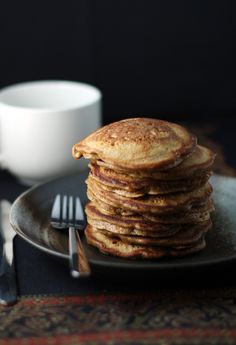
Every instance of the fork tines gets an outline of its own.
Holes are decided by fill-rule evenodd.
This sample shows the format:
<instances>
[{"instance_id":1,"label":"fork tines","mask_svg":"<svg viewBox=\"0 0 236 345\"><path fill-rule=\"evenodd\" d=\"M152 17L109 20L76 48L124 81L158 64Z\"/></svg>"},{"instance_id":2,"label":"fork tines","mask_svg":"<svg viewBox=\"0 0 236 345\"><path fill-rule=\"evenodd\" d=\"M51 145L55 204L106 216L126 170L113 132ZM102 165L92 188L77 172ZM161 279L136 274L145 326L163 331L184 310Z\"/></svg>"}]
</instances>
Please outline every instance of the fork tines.
<instances>
[{"instance_id":1,"label":"fork tines","mask_svg":"<svg viewBox=\"0 0 236 345\"><path fill-rule=\"evenodd\" d=\"M79 197L58 194L55 199L51 215L51 221L52 225L58 228L62 228L71 226L75 227L79 229L84 227L85 223L85 219L82 205Z\"/></svg>"}]
</instances>

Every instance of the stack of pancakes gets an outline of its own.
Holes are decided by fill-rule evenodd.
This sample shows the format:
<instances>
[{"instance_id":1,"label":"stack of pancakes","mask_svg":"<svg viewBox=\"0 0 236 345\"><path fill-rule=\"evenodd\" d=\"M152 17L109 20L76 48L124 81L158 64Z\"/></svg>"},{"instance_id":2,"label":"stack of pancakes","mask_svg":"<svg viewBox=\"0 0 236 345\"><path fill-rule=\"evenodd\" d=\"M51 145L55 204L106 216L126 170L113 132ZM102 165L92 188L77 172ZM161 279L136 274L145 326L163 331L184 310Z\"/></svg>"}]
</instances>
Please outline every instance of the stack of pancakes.
<instances>
[{"instance_id":1,"label":"stack of pancakes","mask_svg":"<svg viewBox=\"0 0 236 345\"><path fill-rule=\"evenodd\" d=\"M73 146L73 157L78 160L81 156L90 159L90 172L87 181L87 194L90 201L86 206L86 211L88 224L85 231L88 243L98 248L101 252L127 258L140 258L151 259L163 257L173 257L182 256L200 251L205 247L205 235L212 225L210 214L214 209L213 202L211 198L212 188L208 180L211 175L211 169L215 156L211 150L197 144L197 138L183 127L173 123L154 119L142 118L130 118L103 127Z\"/></svg>"}]
</instances>

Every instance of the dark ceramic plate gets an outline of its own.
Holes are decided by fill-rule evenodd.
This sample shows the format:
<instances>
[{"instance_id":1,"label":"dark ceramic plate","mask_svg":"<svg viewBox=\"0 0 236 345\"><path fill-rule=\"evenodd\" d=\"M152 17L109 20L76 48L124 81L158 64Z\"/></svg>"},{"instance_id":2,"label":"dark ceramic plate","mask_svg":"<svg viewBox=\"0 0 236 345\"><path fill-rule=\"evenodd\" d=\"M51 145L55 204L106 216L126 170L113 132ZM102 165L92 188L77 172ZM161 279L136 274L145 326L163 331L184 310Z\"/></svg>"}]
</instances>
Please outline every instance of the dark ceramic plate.
<instances>
[{"instance_id":1,"label":"dark ceramic plate","mask_svg":"<svg viewBox=\"0 0 236 345\"><path fill-rule=\"evenodd\" d=\"M219 263L223 263L236 259L236 218L235 214L236 202L236 179L217 175L211 178L214 190L213 194L216 210L213 215L213 229L207 234L207 246L202 252L188 257L150 261L135 261L118 258L102 254L95 248L88 246L84 238L83 239L84 245L89 261L94 272L112 272L116 271L120 273L134 272L139 273L143 271L156 272L188 268L192 269ZM53 229L50 225L50 215L52 204L54 197L57 193L76 194L80 196L83 203L87 202L85 181L87 174L82 173L79 175L61 178L33 188L21 195L14 203L11 210L10 219L11 224L15 231L24 239L44 252L68 261L68 241L67 234Z\"/></svg>"}]
</instances>

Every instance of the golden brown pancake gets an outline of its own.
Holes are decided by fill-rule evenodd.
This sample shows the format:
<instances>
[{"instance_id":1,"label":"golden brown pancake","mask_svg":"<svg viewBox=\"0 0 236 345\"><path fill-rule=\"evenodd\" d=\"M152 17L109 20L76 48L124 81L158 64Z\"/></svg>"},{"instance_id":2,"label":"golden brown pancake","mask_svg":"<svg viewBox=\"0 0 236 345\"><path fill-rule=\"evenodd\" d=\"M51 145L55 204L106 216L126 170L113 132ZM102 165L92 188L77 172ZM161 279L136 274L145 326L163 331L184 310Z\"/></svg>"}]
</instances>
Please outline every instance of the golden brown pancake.
<instances>
[{"instance_id":1,"label":"golden brown pancake","mask_svg":"<svg viewBox=\"0 0 236 345\"><path fill-rule=\"evenodd\" d=\"M98 160L94 163L104 168L114 171L114 175L117 173L123 173L122 179L125 180L126 179L131 182L134 177L137 179L145 177L158 180L176 180L183 179L187 178L191 176L198 177L207 170L209 171L213 164L215 159L215 154L209 149L198 144L191 153L177 166L170 169L159 171L150 170L146 171L142 170L131 171L128 169L118 167L114 164L109 164L101 160Z\"/></svg>"},{"instance_id":2,"label":"golden brown pancake","mask_svg":"<svg viewBox=\"0 0 236 345\"><path fill-rule=\"evenodd\" d=\"M173 214L162 215L160 214L156 215L149 213L143 213L143 217L154 222L159 222L163 224L175 224L196 223L203 222L209 219L210 217L210 213L214 211L215 210L212 199L210 197L205 203L197 205L195 205L188 210L188 209L185 210L181 212Z\"/></svg>"},{"instance_id":3,"label":"golden brown pancake","mask_svg":"<svg viewBox=\"0 0 236 345\"><path fill-rule=\"evenodd\" d=\"M156 223L144 218L140 215L128 216L125 217L121 216L109 216L101 214L91 202L86 207L87 220L89 224L95 227L95 228L107 230L116 233L124 234L128 235L134 234L142 236L161 237L166 237L171 236L184 228L182 225Z\"/></svg>"},{"instance_id":4,"label":"golden brown pancake","mask_svg":"<svg viewBox=\"0 0 236 345\"><path fill-rule=\"evenodd\" d=\"M86 228L85 233L88 243L98 248L102 253L132 259L157 259L165 257L179 257L195 253L201 251L205 246L205 237L203 234L202 238L191 247L187 247L179 246L171 248L162 247L154 246L149 246L137 245L125 243L121 240L117 238L112 238L101 231L95 228L88 225Z\"/></svg>"},{"instance_id":5,"label":"golden brown pancake","mask_svg":"<svg viewBox=\"0 0 236 345\"><path fill-rule=\"evenodd\" d=\"M87 181L88 189L98 199L107 204L109 204L115 207L138 213L157 213L174 212L179 211L183 209L188 209L195 204L202 202L209 197L212 191L212 187L208 182L203 186L193 191L183 193L183 192L171 194L154 196L150 195L138 198L128 198L109 191L109 192L102 189L98 183L88 177ZM88 192L88 198L90 195Z\"/></svg>"},{"instance_id":6,"label":"golden brown pancake","mask_svg":"<svg viewBox=\"0 0 236 345\"><path fill-rule=\"evenodd\" d=\"M87 195L89 200L93 202L96 206L97 209L104 214L111 215L123 215L123 216L127 215L131 215L135 214L135 212L122 209L122 208L115 207L102 201L94 195L92 191L88 189L87 190Z\"/></svg>"},{"instance_id":7,"label":"golden brown pancake","mask_svg":"<svg viewBox=\"0 0 236 345\"><path fill-rule=\"evenodd\" d=\"M195 237L198 236L204 232L207 225L207 231L210 227L209 222L211 223L210 218L206 221L200 223L190 224L192 223L175 225L173 224L165 225L159 223L157 227L152 229L139 229L127 227L121 227L111 223L94 219L88 217L88 224L95 228L109 233L122 239L123 238L119 236L126 236L126 237L130 244L132 240L127 237L131 236L135 236L136 239L142 239L144 242L148 240L147 244L151 244L151 239L161 240L159 239L174 240L180 239L179 238L178 234L183 233L189 237L191 237L194 230ZM161 241L157 242L161 245ZM125 237L123 241L125 242ZM134 242L137 244L139 242ZM139 244L141 244L140 240Z\"/></svg>"},{"instance_id":8,"label":"golden brown pancake","mask_svg":"<svg viewBox=\"0 0 236 345\"><path fill-rule=\"evenodd\" d=\"M88 189L88 196L90 200L92 200L94 207L95 205L96 210L105 216L112 217L116 217L126 220L133 216L143 218L150 221L155 223L168 224L177 224L194 223L208 220L211 212L215 210L212 199L210 197L204 200L204 202L194 204L179 211L179 210L169 213L159 213L155 214L151 213L138 213L134 211L124 210L126 209L114 207L101 201L101 200L95 198L93 194Z\"/></svg>"},{"instance_id":9,"label":"golden brown pancake","mask_svg":"<svg viewBox=\"0 0 236 345\"><path fill-rule=\"evenodd\" d=\"M183 224L197 224L209 221L210 217L210 211L201 214L201 216L188 220L185 215L183 215L184 219L182 222L181 215L175 215L174 219L171 219L173 215L165 218L163 223L161 217L156 217L157 221L146 218L142 215L132 215L128 216L112 215L107 215L102 213L96 208L94 204L90 202L86 206L85 211L87 215L88 223L99 229L104 229L109 231L119 232L123 234L132 234L135 230L139 230L138 234L142 235L162 237L174 234L183 229ZM175 218L177 220L175 223Z\"/></svg>"},{"instance_id":10,"label":"golden brown pancake","mask_svg":"<svg viewBox=\"0 0 236 345\"><path fill-rule=\"evenodd\" d=\"M99 220L93 219L89 217L87 219L88 224L97 229L102 230L106 230L114 234L125 235L132 235L150 238L165 238L173 236L183 228L183 226L179 225L175 225L163 226L159 223L159 229L152 230L147 228L148 229L140 229L124 227L121 227L114 224Z\"/></svg>"},{"instance_id":11,"label":"golden brown pancake","mask_svg":"<svg viewBox=\"0 0 236 345\"><path fill-rule=\"evenodd\" d=\"M134 198L142 196L146 194L155 195L174 193L179 192L190 191L198 188L204 185L209 179L211 175L211 171L203 172L201 176L186 179L178 180L172 180L168 181L164 180L159 180L159 181L151 179L136 179L132 176L133 183L126 182L121 180L122 177L115 179L106 179L104 173L104 169L101 173L102 168L98 166L91 165L90 178L98 182L101 188L107 191L111 191L117 194L122 195L126 197Z\"/></svg>"},{"instance_id":12,"label":"golden brown pancake","mask_svg":"<svg viewBox=\"0 0 236 345\"><path fill-rule=\"evenodd\" d=\"M102 201L95 196L89 188L87 191L87 195L90 201L92 201L96 208L98 210L105 215L115 215L130 216L140 214L144 217L151 220L155 222L166 223L194 222L194 220L201 219L204 215L205 212L210 212L214 211L214 207L213 203L212 198L209 197L198 203L195 203L184 209L171 212L160 214L162 213L155 214L146 212L138 213L134 211L125 209L121 207L115 207Z\"/></svg>"},{"instance_id":13,"label":"golden brown pancake","mask_svg":"<svg viewBox=\"0 0 236 345\"><path fill-rule=\"evenodd\" d=\"M211 150L197 144L196 137L180 125L160 120L144 118L131 118L110 124L99 129L78 143L74 145L72 152L74 159L82 157L90 159L90 172L87 182L87 194L90 201L86 207L87 220L88 224L85 233L88 243L96 247L103 253L131 259L141 258L150 259L183 256L198 252L205 247L205 235L212 225L210 214L215 208L211 197L212 187L208 181L215 156Z\"/></svg>"},{"instance_id":14,"label":"golden brown pancake","mask_svg":"<svg viewBox=\"0 0 236 345\"><path fill-rule=\"evenodd\" d=\"M154 169L168 169L178 165L192 152L196 145L196 137L181 126L170 122L155 119L141 118L131 118L112 123L99 129L80 142L74 145L72 152L74 158L78 159L83 156L92 160L101 160L107 163L123 169L137 171L137 169L147 170Z\"/></svg>"},{"instance_id":15,"label":"golden brown pancake","mask_svg":"<svg viewBox=\"0 0 236 345\"><path fill-rule=\"evenodd\" d=\"M179 246L186 247L192 246L201 239L203 235L210 229L212 225L211 220L206 221L200 225L198 224L192 225L194 224L188 224L179 231L173 236L161 237L145 236L140 236L133 234L121 234L116 231L113 232L109 230L97 228L96 229L101 231L108 236L115 238L119 238L122 242L132 244L136 244L146 246L175 247Z\"/></svg>"}]
</instances>

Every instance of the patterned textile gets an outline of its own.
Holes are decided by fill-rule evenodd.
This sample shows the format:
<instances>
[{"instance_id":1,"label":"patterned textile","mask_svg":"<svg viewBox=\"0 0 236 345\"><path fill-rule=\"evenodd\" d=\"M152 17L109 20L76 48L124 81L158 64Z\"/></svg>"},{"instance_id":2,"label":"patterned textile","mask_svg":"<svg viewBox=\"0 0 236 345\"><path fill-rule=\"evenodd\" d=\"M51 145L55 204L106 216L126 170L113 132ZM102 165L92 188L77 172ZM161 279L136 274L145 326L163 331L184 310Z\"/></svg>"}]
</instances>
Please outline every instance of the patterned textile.
<instances>
[{"instance_id":1,"label":"patterned textile","mask_svg":"<svg viewBox=\"0 0 236 345\"><path fill-rule=\"evenodd\" d=\"M60 345L91 344L89 345L146 344L176 345L183 344L236 344L236 288L230 289L178 290L159 290L151 293L114 295L72 296L57 297L43 296L22 298L14 307L1 307L0 312L0 344L15 345Z\"/></svg>"}]
</instances>

